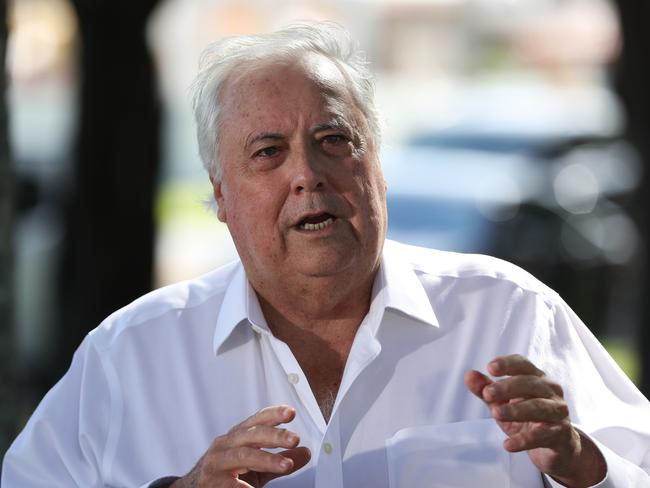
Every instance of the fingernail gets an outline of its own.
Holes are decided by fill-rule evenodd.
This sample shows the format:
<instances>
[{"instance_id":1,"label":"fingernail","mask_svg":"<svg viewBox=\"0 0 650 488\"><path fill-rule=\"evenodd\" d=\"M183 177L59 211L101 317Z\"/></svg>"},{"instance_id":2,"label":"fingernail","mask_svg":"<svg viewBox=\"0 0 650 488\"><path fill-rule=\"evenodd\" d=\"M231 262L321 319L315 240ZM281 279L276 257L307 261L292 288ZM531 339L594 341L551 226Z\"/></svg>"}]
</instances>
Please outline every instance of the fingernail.
<instances>
[{"instance_id":1,"label":"fingernail","mask_svg":"<svg viewBox=\"0 0 650 488\"><path fill-rule=\"evenodd\" d=\"M292 444L294 444L298 442L299 440L298 436L294 434L288 434L287 437L288 442Z\"/></svg>"},{"instance_id":2,"label":"fingernail","mask_svg":"<svg viewBox=\"0 0 650 488\"><path fill-rule=\"evenodd\" d=\"M280 465L282 469L288 469L292 466L292 462L289 459L285 458L280 461Z\"/></svg>"},{"instance_id":3,"label":"fingernail","mask_svg":"<svg viewBox=\"0 0 650 488\"><path fill-rule=\"evenodd\" d=\"M288 407L283 410L283 414L285 417L289 417L293 412L293 409L290 407Z\"/></svg>"}]
</instances>

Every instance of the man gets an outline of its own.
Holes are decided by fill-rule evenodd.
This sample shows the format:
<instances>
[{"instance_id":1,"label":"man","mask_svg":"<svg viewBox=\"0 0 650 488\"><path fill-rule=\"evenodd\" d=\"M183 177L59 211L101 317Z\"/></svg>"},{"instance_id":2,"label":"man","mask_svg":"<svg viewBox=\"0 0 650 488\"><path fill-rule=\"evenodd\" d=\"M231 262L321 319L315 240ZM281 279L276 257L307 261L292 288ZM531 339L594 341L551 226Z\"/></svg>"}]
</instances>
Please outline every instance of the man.
<instances>
[{"instance_id":1,"label":"man","mask_svg":"<svg viewBox=\"0 0 650 488\"><path fill-rule=\"evenodd\" d=\"M386 188L378 159L379 129L368 72L342 32L329 24L298 25L272 34L227 39L212 45L202 59L202 68L194 88L200 152L210 176L220 219L228 225L241 260L198 279L158 290L112 315L82 343L67 374L47 395L5 457L2 476L6 487L77 486L259 487L270 481L277 487L559 487L650 487L650 405L556 294L516 267L491 258L439 252L386 242Z\"/></svg>"}]
</instances>

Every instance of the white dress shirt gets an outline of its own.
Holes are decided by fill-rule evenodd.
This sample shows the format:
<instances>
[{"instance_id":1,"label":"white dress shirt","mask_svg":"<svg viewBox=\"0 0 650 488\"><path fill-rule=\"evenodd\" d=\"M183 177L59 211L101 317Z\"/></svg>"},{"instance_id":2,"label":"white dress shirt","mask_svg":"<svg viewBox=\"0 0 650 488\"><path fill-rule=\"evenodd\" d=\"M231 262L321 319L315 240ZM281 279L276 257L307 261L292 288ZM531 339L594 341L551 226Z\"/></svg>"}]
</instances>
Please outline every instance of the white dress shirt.
<instances>
[{"instance_id":1,"label":"white dress shirt","mask_svg":"<svg viewBox=\"0 0 650 488\"><path fill-rule=\"evenodd\" d=\"M67 373L43 400L4 458L2 478L3 488L70 487L139 487L166 475L187 474L215 438L266 405L287 404L294 406L298 415L287 427L301 435L301 443L313 452L309 464L290 476L279 478L267 485L279 488L382 488L423 487L542 488L545 482L525 453L510 454L501 447L504 437L485 406L464 387L463 376L468 369L485 370L486 364L497 355L522 353L564 387L572 421L597 442L608 463L608 477L597 487L650 487L650 405L558 295L519 268L494 258L434 251L387 241L374 287L370 310L359 327L348 359L330 422L326 423L303 372L288 346L272 335L240 263L233 263L202 277L154 291L110 316L82 342Z\"/></svg>"}]
</instances>

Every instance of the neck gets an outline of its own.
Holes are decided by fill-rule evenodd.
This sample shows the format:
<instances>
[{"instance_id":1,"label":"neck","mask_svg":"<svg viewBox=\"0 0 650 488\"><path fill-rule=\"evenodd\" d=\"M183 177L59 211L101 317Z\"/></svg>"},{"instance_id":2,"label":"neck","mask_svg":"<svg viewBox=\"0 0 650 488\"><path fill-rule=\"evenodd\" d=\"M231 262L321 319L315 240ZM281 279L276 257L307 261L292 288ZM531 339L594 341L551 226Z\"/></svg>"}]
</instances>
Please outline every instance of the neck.
<instances>
[{"instance_id":1,"label":"neck","mask_svg":"<svg viewBox=\"0 0 650 488\"><path fill-rule=\"evenodd\" d=\"M324 278L313 278L310 283L304 284L291 288L279 283L268 293L256 289L262 310L271 330L275 333L285 329L298 329L309 330L321 336L320 332L326 333L328 329L345 324L355 324L354 332L363 319L369 309L373 284L376 271L363 282L354 284L331 280Z\"/></svg>"},{"instance_id":2,"label":"neck","mask_svg":"<svg viewBox=\"0 0 650 488\"><path fill-rule=\"evenodd\" d=\"M369 309L373 284L379 265L379 261L361 280L358 276L328 277L292 277L286 280L276 281L267 286L263 283L251 283L257 294L265 317L274 333L275 329L296 328L320 332L328 324L354 323L358 326Z\"/></svg>"},{"instance_id":3,"label":"neck","mask_svg":"<svg viewBox=\"0 0 650 488\"><path fill-rule=\"evenodd\" d=\"M317 282L318 286L297 288L297 293L288 294L286 289L276 287L283 292L281 298L275 294L267 295L257 292L260 304L266 320L274 336L288 345L306 376L326 422L329 420L348 356L359 325L369 310L375 271L362 283L352 286L339 283L329 285L326 280Z\"/></svg>"}]
</instances>

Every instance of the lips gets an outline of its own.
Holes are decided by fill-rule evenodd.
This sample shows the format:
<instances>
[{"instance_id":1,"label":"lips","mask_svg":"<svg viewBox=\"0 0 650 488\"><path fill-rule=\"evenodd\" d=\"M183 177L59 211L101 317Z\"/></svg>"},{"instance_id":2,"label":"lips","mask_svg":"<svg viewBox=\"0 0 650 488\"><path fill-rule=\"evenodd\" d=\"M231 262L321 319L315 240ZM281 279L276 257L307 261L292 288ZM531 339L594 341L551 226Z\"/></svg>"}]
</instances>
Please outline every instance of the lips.
<instances>
[{"instance_id":1,"label":"lips","mask_svg":"<svg viewBox=\"0 0 650 488\"><path fill-rule=\"evenodd\" d=\"M335 216L329 213L325 212L318 212L320 213L306 215L301 218L296 225L297 228L301 230L312 231L320 230L331 225L335 222L336 218Z\"/></svg>"}]
</instances>

